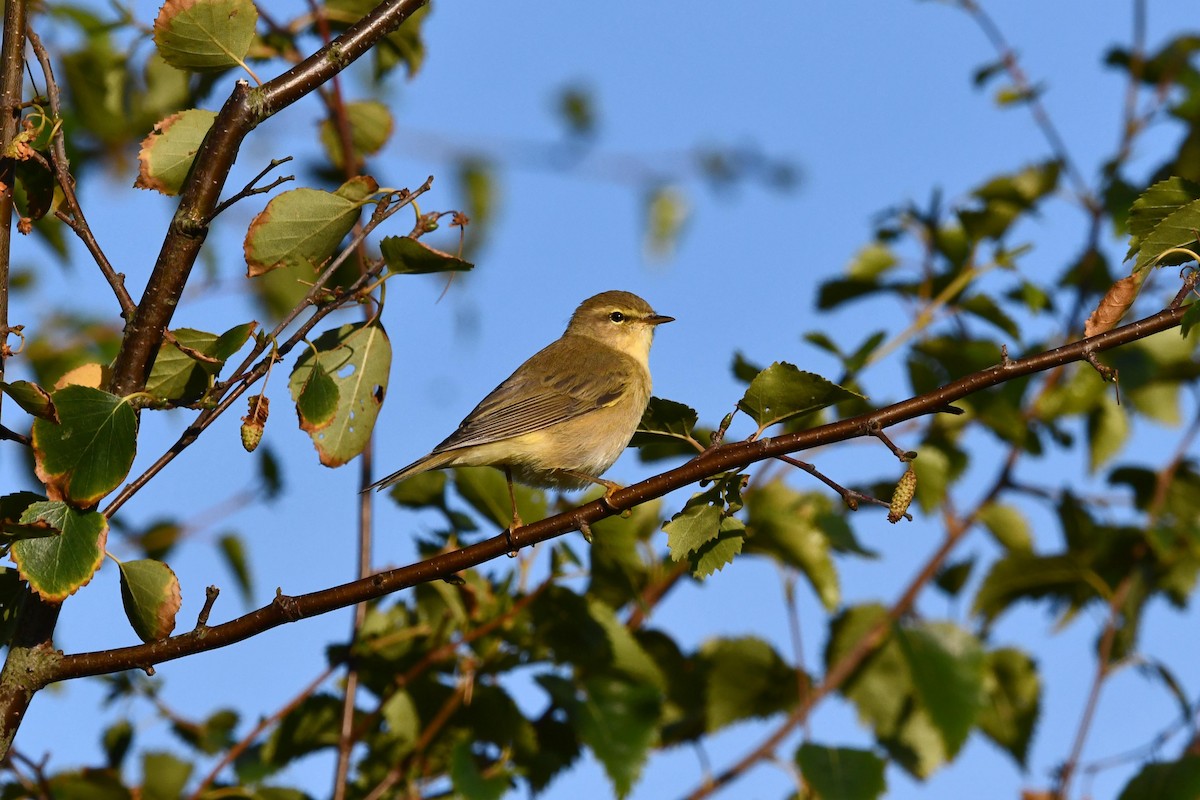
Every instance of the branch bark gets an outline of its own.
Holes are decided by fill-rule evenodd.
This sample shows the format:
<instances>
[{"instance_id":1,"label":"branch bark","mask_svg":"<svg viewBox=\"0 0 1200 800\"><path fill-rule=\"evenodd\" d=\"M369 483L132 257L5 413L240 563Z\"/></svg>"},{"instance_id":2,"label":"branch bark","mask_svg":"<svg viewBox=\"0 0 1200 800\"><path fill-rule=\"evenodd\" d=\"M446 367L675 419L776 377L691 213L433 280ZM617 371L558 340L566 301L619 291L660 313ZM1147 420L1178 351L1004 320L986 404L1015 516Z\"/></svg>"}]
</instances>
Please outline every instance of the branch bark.
<instances>
[{"instance_id":1,"label":"branch bark","mask_svg":"<svg viewBox=\"0 0 1200 800\"><path fill-rule=\"evenodd\" d=\"M127 324L121 348L116 359L110 391L122 396L143 390L153 362L208 231L210 221L245 136L260 123L310 93L369 51L371 47L425 4L429 0L386 0L344 33L293 68L255 89L240 81L222 107L198 151L193 168L181 192L180 201L134 318Z\"/></svg>"},{"instance_id":2,"label":"branch bark","mask_svg":"<svg viewBox=\"0 0 1200 800\"><path fill-rule=\"evenodd\" d=\"M271 604L236 619L149 644L63 656L47 667L42 676L46 683L136 668L146 669L163 662L233 644L280 625L340 609L422 583L439 580L507 554L513 548L527 547L577 529L581 522L590 524L715 474L778 456L867 435L873 430L945 410L952 403L974 393L1023 376L1057 367L1178 326L1186 309L1173 307L1147 318L1065 346L969 375L931 392L868 413L808 430L760 440L727 444L709 450L681 466L614 493L608 501L599 500L459 550L331 588L297 596L278 595Z\"/></svg>"}]
</instances>

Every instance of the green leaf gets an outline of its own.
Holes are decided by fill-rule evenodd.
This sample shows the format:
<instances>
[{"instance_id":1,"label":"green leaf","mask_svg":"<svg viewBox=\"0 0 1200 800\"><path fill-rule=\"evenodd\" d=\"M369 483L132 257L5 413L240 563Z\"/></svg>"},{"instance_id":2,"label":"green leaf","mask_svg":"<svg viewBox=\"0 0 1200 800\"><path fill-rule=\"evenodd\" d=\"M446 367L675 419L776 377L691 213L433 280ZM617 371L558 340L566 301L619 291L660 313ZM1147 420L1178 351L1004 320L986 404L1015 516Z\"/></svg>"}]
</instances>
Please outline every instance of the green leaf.
<instances>
[{"instance_id":1,"label":"green leaf","mask_svg":"<svg viewBox=\"0 0 1200 800\"><path fill-rule=\"evenodd\" d=\"M33 492L22 491L0 497L0 545L7 545L16 540L32 538L40 538L58 535L59 531L44 521L39 521L32 524L23 524L21 521L27 509L33 504L46 502L46 498Z\"/></svg>"},{"instance_id":2,"label":"green leaf","mask_svg":"<svg viewBox=\"0 0 1200 800\"><path fill-rule=\"evenodd\" d=\"M741 521L733 517L723 517L720 522L718 535L703 544L688 556L693 577L699 579L707 577L730 563L742 550L745 540L745 527Z\"/></svg>"},{"instance_id":3,"label":"green leaf","mask_svg":"<svg viewBox=\"0 0 1200 800\"><path fill-rule=\"evenodd\" d=\"M449 774L456 796L465 800L500 800L509 788L509 777L506 773L486 778L478 767L470 741L462 740L453 746L450 757Z\"/></svg>"},{"instance_id":4,"label":"green leaf","mask_svg":"<svg viewBox=\"0 0 1200 800\"><path fill-rule=\"evenodd\" d=\"M390 271L397 274L424 274L451 271L468 271L474 268L474 264L452 255L433 248L416 239L406 236L388 236L380 240L380 251Z\"/></svg>"},{"instance_id":5,"label":"green leaf","mask_svg":"<svg viewBox=\"0 0 1200 800\"><path fill-rule=\"evenodd\" d=\"M755 637L712 639L700 648L699 655L706 668L705 700L706 730L711 733L743 719L768 717L794 705L797 699L797 674L767 642Z\"/></svg>"},{"instance_id":6,"label":"green leaf","mask_svg":"<svg viewBox=\"0 0 1200 800\"><path fill-rule=\"evenodd\" d=\"M56 602L63 600L88 583L102 562L109 525L104 515L96 511L79 511L61 502L48 501L31 504L19 520L25 525L43 522L60 532L57 536L16 541L12 546L10 553L21 575L38 595L47 601Z\"/></svg>"},{"instance_id":7,"label":"green leaf","mask_svg":"<svg viewBox=\"0 0 1200 800\"><path fill-rule=\"evenodd\" d=\"M197 751L206 755L215 755L231 747L236 740L234 735L239 721L239 714L231 709L226 708L217 710L198 723L180 718L172 719L171 724L172 732Z\"/></svg>"},{"instance_id":8,"label":"green leaf","mask_svg":"<svg viewBox=\"0 0 1200 800\"><path fill-rule=\"evenodd\" d=\"M592 524L593 541L588 551L590 565L587 595L601 600L614 608L619 608L638 597L650 580L652 571L658 568L658 557L648 555L646 544L660 529L660 513L662 502L658 500L636 506L631 510L628 518L621 516L608 517Z\"/></svg>"},{"instance_id":9,"label":"green leaf","mask_svg":"<svg viewBox=\"0 0 1200 800\"><path fill-rule=\"evenodd\" d=\"M318 360L312 363L307 376L296 397L296 407L301 429L311 434L324 428L332 422L339 403L339 390L333 379Z\"/></svg>"},{"instance_id":10,"label":"green leaf","mask_svg":"<svg viewBox=\"0 0 1200 800\"><path fill-rule=\"evenodd\" d=\"M1131 258L1140 248L1143 240L1153 232L1163 220L1180 208L1200 198L1200 185L1181 177L1172 177L1154 184L1134 200L1130 208L1127 223L1130 235L1130 247L1124 260Z\"/></svg>"},{"instance_id":11,"label":"green leaf","mask_svg":"<svg viewBox=\"0 0 1200 800\"><path fill-rule=\"evenodd\" d=\"M1041 683L1035 662L1026 654L1014 648L1001 648L987 653L984 660L984 679L983 684L986 700L979 714L978 723L980 730L1014 758L1022 768L1026 767L1029 744L1040 713Z\"/></svg>"},{"instance_id":12,"label":"green leaf","mask_svg":"<svg viewBox=\"0 0 1200 800\"><path fill-rule=\"evenodd\" d=\"M178 195L190 170L196 154L216 117L216 112L198 109L190 109L172 115L158 122L153 131L143 140L138 156L139 170L134 187L155 190L165 195L172 196Z\"/></svg>"},{"instance_id":13,"label":"green leaf","mask_svg":"<svg viewBox=\"0 0 1200 800\"><path fill-rule=\"evenodd\" d=\"M577 707L575 715L579 736L604 767L618 797L625 798L635 784L648 757L650 748L657 739L657 724L661 713L662 695L656 687L606 678L594 678L585 683L586 697Z\"/></svg>"},{"instance_id":14,"label":"green leaf","mask_svg":"<svg viewBox=\"0 0 1200 800\"><path fill-rule=\"evenodd\" d=\"M664 691L667 681L654 661L638 642L628 627L618 619L613 609L596 598L588 598L588 610L591 616L604 631L608 639L612 654L611 667L631 679L641 684L648 684Z\"/></svg>"},{"instance_id":15,"label":"green leaf","mask_svg":"<svg viewBox=\"0 0 1200 800\"><path fill-rule=\"evenodd\" d=\"M262 757L267 763L279 768L307 754L326 747L336 747L338 743L342 708L342 699L329 694L321 693L309 696L287 713L263 746Z\"/></svg>"},{"instance_id":16,"label":"green leaf","mask_svg":"<svg viewBox=\"0 0 1200 800\"><path fill-rule=\"evenodd\" d=\"M945 498L951 478L951 467L950 458L941 448L925 445L918 450L919 456L911 465L917 477L915 496L919 506L927 514L939 508Z\"/></svg>"},{"instance_id":17,"label":"green leaf","mask_svg":"<svg viewBox=\"0 0 1200 800\"><path fill-rule=\"evenodd\" d=\"M1125 410L1114 401L1110 402L1101 402L1088 414L1087 423L1090 468L1093 472L1121 451L1131 433L1129 420Z\"/></svg>"},{"instance_id":18,"label":"green leaf","mask_svg":"<svg viewBox=\"0 0 1200 800\"><path fill-rule=\"evenodd\" d=\"M257 10L252 0L166 0L154 23L154 40L159 53L166 62L177 69L197 72L218 71L242 64L253 40L257 21Z\"/></svg>"},{"instance_id":19,"label":"green leaf","mask_svg":"<svg viewBox=\"0 0 1200 800\"><path fill-rule=\"evenodd\" d=\"M390 109L384 104L377 101L356 101L345 104L345 110L354 154L359 158L377 153L386 143L392 133L394 124ZM334 166L341 170L344 163L341 137L333 120L327 118L322 121L319 134L320 140Z\"/></svg>"},{"instance_id":20,"label":"green leaf","mask_svg":"<svg viewBox=\"0 0 1200 800\"><path fill-rule=\"evenodd\" d=\"M333 255L360 217L360 209L379 187L372 178L359 176L348 181L334 193L308 188L299 188L284 192L273 198L251 223L244 241L244 252L249 277L257 277L280 267L301 267L314 271Z\"/></svg>"},{"instance_id":21,"label":"green leaf","mask_svg":"<svg viewBox=\"0 0 1200 800\"><path fill-rule=\"evenodd\" d=\"M227 567L233 575L244 602L249 603L252 598L253 590L253 583L242 537L229 532L218 539L218 549Z\"/></svg>"},{"instance_id":22,"label":"green leaf","mask_svg":"<svg viewBox=\"0 0 1200 800\"><path fill-rule=\"evenodd\" d=\"M848 278L861 281L871 281L893 268L900 262L888 246L880 242L876 241L863 246L854 256L847 266L845 271Z\"/></svg>"},{"instance_id":23,"label":"green leaf","mask_svg":"<svg viewBox=\"0 0 1200 800\"><path fill-rule=\"evenodd\" d=\"M1007 552L1033 553L1033 542L1028 523L1022 513L1014 506L992 502L984 506L977 515L979 521Z\"/></svg>"},{"instance_id":24,"label":"green leaf","mask_svg":"<svg viewBox=\"0 0 1200 800\"><path fill-rule=\"evenodd\" d=\"M719 534L723 511L722 507L705 501L710 492L693 495L686 506L662 527L668 536L668 546L673 560L680 561L709 541L715 539Z\"/></svg>"},{"instance_id":25,"label":"green leaf","mask_svg":"<svg viewBox=\"0 0 1200 800\"><path fill-rule=\"evenodd\" d=\"M331 376L338 390L338 404L332 420L321 429L309 432L323 465L331 467L340 466L358 455L369 440L388 385L392 347L383 328L377 323L353 323L323 332L299 357L288 382L292 397L298 403L314 369L320 368Z\"/></svg>"},{"instance_id":26,"label":"green leaf","mask_svg":"<svg viewBox=\"0 0 1200 800\"><path fill-rule=\"evenodd\" d=\"M0 389L11 398L25 411L33 416L58 423L57 413L49 393L38 384L22 380L9 383L0 380Z\"/></svg>"},{"instance_id":27,"label":"green leaf","mask_svg":"<svg viewBox=\"0 0 1200 800\"><path fill-rule=\"evenodd\" d=\"M141 800L178 800L182 795L193 768L191 764L165 752L148 752L143 755L142 776L142 783L140 795Z\"/></svg>"},{"instance_id":28,"label":"green leaf","mask_svg":"<svg viewBox=\"0 0 1200 800\"><path fill-rule=\"evenodd\" d=\"M454 469L456 491L479 513L502 529L508 528L512 521L512 505L508 492L508 483L502 471L491 467L471 467ZM519 513L523 521L535 521L546 517L548 508L545 491L515 483L513 489Z\"/></svg>"},{"instance_id":29,"label":"green leaf","mask_svg":"<svg viewBox=\"0 0 1200 800\"><path fill-rule=\"evenodd\" d=\"M1200 757L1193 755L1187 755L1176 761L1145 764L1141 770L1124 788L1119 796L1118 800L1193 800L1200 795Z\"/></svg>"},{"instance_id":30,"label":"green leaf","mask_svg":"<svg viewBox=\"0 0 1200 800\"><path fill-rule=\"evenodd\" d=\"M662 442L682 442L685 447L684 452L696 453L693 431L698 421L698 416L695 410L684 404L652 396L630 444L635 447Z\"/></svg>"},{"instance_id":31,"label":"green leaf","mask_svg":"<svg viewBox=\"0 0 1200 800\"><path fill-rule=\"evenodd\" d=\"M692 211L687 195L677 186L658 186L649 191L644 201L645 217L644 249L648 258L659 260L668 258L674 253Z\"/></svg>"},{"instance_id":32,"label":"green leaf","mask_svg":"<svg viewBox=\"0 0 1200 800\"><path fill-rule=\"evenodd\" d=\"M83 386L69 385L51 394L61 422L57 424L45 419L36 419L31 433L37 476L52 491L78 507L92 506L118 486L128 473L136 451L137 418L132 408L120 398L106 392Z\"/></svg>"},{"instance_id":33,"label":"green leaf","mask_svg":"<svg viewBox=\"0 0 1200 800\"><path fill-rule=\"evenodd\" d=\"M828 503L814 495L797 492L779 478L756 487L748 494L747 513L748 551L768 554L781 563L801 570L826 610L833 611L841 601L838 575L832 560L830 539L821 526Z\"/></svg>"},{"instance_id":34,"label":"green leaf","mask_svg":"<svg viewBox=\"0 0 1200 800\"><path fill-rule=\"evenodd\" d=\"M1167 253L1172 248L1186 248L1194 254L1197 250L1197 230L1200 230L1200 199L1194 200L1172 212L1155 226L1154 230L1140 243L1134 269L1135 273L1150 266L1179 265L1195 259L1197 256L1180 253Z\"/></svg>"},{"instance_id":35,"label":"green leaf","mask_svg":"<svg viewBox=\"0 0 1200 800\"><path fill-rule=\"evenodd\" d=\"M978 590L973 605L973 613L979 614L989 623L1018 601L1045 597L1064 598L1082 596L1104 596L1108 590L1102 579L1071 556L1035 556L1017 553L1012 553L994 564Z\"/></svg>"},{"instance_id":36,"label":"green leaf","mask_svg":"<svg viewBox=\"0 0 1200 800\"><path fill-rule=\"evenodd\" d=\"M156 358L146 385L146 391L155 397L187 403L194 402L202 397L223 368L227 360L244 345L257 326L257 322L249 322L234 327L220 335L188 328L171 331L176 342L164 341Z\"/></svg>"},{"instance_id":37,"label":"green leaf","mask_svg":"<svg viewBox=\"0 0 1200 800\"><path fill-rule=\"evenodd\" d=\"M445 507L445 488L447 480L446 474L439 470L432 470L415 475L392 486L388 492L388 496L399 505L408 508Z\"/></svg>"},{"instance_id":38,"label":"green leaf","mask_svg":"<svg viewBox=\"0 0 1200 800\"><path fill-rule=\"evenodd\" d=\"M917 696L940 734L948 758L953 758L963 745L983 706L984 652L977 639L964 630L947 623L938 623L898 628L897 639L906 658Z\"/></svg>"},{"instance_id":39,"label":"green leaf","mask_svg":"<svg viewBox=\"0 0 1200 800\"><path fill-rule=\"evenodd\" d=\"M810 413L846 400L863 399L861 395L839 386L818 375L797 369L794 365L784 362L776 362L758 374L751 383L742 399L738 403L738 408L751 416L759 426L759 432L772 425L797 416Z\"/></svg>"},{"instance_id":40,"label":"green leaf","mask_svg":"<svg viewBox=\"0 0 1200 800\"><path fill-rule=\"evenodd\" d=\"M1181 337L1186 338L1194 326L1200 323L1200 302L1193 302L1188 308L1181 320L1180 329Z\"/></svg>"},{"instance_id":41,"label":"green leaf","mask_svg":"<svg viewBox=\"0 0 1200 800\"><path fill-rule=\"evenodd\" d=\"M132 743L134 732L133 726L128 719L120 719L104 730L101 739L101 744L105 753L106 764L110 769L119 770L126 755Z\"/></svg>"},{"instance_id":42,"label":"green leaf","mask_svg":"<svg viewBox=\"0 0 1200 800\"><path fill-rule=\"evenodd\" d=\"M885 762L871 751L848 748L833 748L806 742L796 752L795 760L814 800L869 800L883 796L887 788L884 772Z\"/></svg>"},{"instance_id":43,"label":"green leaf","mask_svg":"<svg viewBox=\"0 0 1200 800\"><path fill-rule=\"evenodd\" d=\"M135 631L144 642L158 641L169 636L174 629L176 616L181 606L181 596L179 583L173 571L163 562L149 559L122 562L119 564L122 601L128 618Z\"/></svg>"}]
</instances>

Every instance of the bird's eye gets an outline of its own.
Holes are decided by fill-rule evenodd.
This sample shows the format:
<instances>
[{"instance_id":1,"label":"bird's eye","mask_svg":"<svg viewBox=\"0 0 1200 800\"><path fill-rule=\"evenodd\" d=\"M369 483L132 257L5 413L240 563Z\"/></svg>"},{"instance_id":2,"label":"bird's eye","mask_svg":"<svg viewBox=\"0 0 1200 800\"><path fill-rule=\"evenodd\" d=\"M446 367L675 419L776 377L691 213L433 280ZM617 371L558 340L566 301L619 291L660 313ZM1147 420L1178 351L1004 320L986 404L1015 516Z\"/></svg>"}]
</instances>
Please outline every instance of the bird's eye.
<instances>
[{"instance_id":1,"label":"bird's eye","mask_svg":"<svg viewBox=\"0 0 1200 800\"><path fill-rule=\"evenodd\" d=\"M626 317L622 312L618 311L613 311L609 316L610 320L615 323L620 323L624 321Z\"/></svg>"}]
</instances>

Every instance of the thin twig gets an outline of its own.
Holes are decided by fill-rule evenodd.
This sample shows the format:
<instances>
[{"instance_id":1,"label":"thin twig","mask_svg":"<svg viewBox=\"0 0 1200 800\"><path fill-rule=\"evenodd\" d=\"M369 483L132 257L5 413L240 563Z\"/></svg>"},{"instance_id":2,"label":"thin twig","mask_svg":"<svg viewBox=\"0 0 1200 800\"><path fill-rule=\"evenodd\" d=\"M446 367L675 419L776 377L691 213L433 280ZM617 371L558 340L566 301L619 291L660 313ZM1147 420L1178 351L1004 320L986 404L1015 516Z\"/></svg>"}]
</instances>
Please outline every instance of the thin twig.
<instances>
[{"instance_id":1,"label":"thin twig","mask_svg":"<svg viewBox=\"0 0 1200 800\"><path fill-rule=\"evenodd\" d=\"M56 211L56 216L68 226L84 244L117 298L123 319L130 320L137 307L125 286L124 274L116 272L95 237L86 219L75 192L74 180L70 173L70 164L65 145L65 137L60 125L51 138L52 156L51 165L55 174L56 181L62 192L67 211ZM50 57L36 32L31 27L27 32L29 42L43 72L53 122L58 123L62 118L59 88L54 77Z\"/></svg>"},{"instance_id":2,"label":"thin twig","mask_svg":"<svg viewBox=\"0 0 1200 800\"><path fill-rule=\"evenodd\" d=\"M226 751L193 792L189 796L189 800L198 800L207 790L223 770L249 748L266 729L277 723L314 693L332 674L335 667L328 667L294 697L274 713L262 719L240 740Z\"/></svg>"},{"instance_id":3,"label":"thin twig","mask_svg":"<svg viewBox=\"0 0 1200 800\"><path fill-rule=\"evenodd\" d=\"M847 507L853 511L857 511L859 503L867 503L881 506L886 508L891 505L887 502L856 490L846 488L837 483L816 469L814 465L789 456L780 456L779 460L805 471L838 493Z\"/></svg>"},{"instance_id":4,"label":"thin twig","mask_svg":"<svg viewBox=\"0 0 1200 800\"><path fill-rule=\"evenodd\" d=\"M295 175L278 176L273 182L265 186L259 187L255 186L259 180L263 179L268 173L283 164L293 160L293 156L288 155L280 159L271 159L270 163L244 186L239 192L217 205L208 218L205 224L210 224L218 215L238 201L254 195L267 193L284 183L295 180Z\"/></svg>"},{"instance_id":5,"label":"thin twig","mask_svg":"<svg viewBox=\"0 0 1200 800\"><path fill-rule=\"evenodd\" d=\"M357 297L358 292L367 286L383 265L363 276L328 303L319 306L310 318L297 329L289 339L273 348L269 354L252 367L253 360L266 349L268 342L275 342L276 336L307 307L342 261L335 259L335 263L327 267L304 298L271 333L264 337L229 380L213 387L214 396L221 398L215 407L201 411L176 442L139 476L125 485L103 511L109 518L152 478L196 440L198 436L222 414L247 390L267 373L271 365L293 349L321 319ZM354 238L337 259L344 259L374 228L429 188L432 181L431 177L417 191L409 193L397 200L382 214L376 213L360 235Z\"/></svg>"},{"instance_id":6,"label":"thin twig","mask_svg":"<svg viewBox=\"0 0 1200 800\"><path fill-rule=\"evenodd\" d=\"M1122 607L1132 586L1135 573L1131 571L1122 581L1110 599L1108 619L1097 648L1097 665L1069 757L1059 771L1057 785L1053 794L1054 800L1066 800L1072 778L1078 767L1104 684L1115 669L1111 657L1116 635L1122 618Z\"/></svg>"}]
</instances>

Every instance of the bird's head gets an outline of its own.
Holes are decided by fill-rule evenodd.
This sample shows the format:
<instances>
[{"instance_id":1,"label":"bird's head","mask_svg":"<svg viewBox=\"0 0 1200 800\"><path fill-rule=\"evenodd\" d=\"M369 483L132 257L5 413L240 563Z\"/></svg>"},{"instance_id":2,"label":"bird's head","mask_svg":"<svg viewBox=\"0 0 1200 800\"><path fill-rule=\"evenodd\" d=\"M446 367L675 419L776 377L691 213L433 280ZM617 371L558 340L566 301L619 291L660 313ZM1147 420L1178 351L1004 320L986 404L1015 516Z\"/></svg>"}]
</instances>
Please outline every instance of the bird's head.
<instances>
[{"instance_id":1,"label":"bird's head","mask_svg":"<svg viewBox=\"0 0 1200 800\"><path fill-rule=\"evenodd\" d=\"M587 299L576 309L567 327L567 334L589 336L646 364L654 330L657 325L673 321L672 317L657 314L646 301L634 294L623 291L607 291Z\"/></svg>"}]
</instances>

